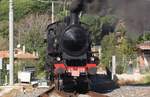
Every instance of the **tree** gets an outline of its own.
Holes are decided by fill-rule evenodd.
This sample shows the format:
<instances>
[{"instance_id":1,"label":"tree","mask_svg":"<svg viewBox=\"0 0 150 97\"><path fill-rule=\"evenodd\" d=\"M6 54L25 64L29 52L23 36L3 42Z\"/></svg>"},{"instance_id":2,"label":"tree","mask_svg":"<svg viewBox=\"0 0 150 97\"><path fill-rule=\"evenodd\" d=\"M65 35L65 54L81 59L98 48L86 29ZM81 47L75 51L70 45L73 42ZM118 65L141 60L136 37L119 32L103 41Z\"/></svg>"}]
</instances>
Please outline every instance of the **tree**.
<instances>
[{"instance_id":1,"label":"tree","mask_svg":"<svg viewBox=\"0 0 150 97\"><path fill-rule=\"evenodd\" d=\"M0 51L3 50L7 50L8 48L8 40L7 39L0 36Z\"/></svg>"},{"instance_id":2,"label":"tree","mask_svg":"<svg viewBox=\"0 0 150 97\"><path fill-rule=\"evenodd\" d=\"M92 35L91 39L92 39L94 45L99 44L100 40L99 42L100 38L99 40L100 36L100 34L102 26L101 24L100 17L98 16L86 15L86 14L82 16L81 19L82 22L88 25L90 32L92 32L91 35Z\"/></svg>"},{"instance_id":3,"label":"tree","mask_svg":"<svg viewBox=\"0 0 150 97\"><path fill-rule=\"evenodd\" d=\"M105 16L101 17L97 15L88 15L86 14L81 17L81 21L88 25L89 26L89 30L91 31L92 38L91 36L94 45L100 45L101 41L104 36L105 35L106 35L111 32L112 32L111 27L113 27L115 22L116 22L116 18L114 16L108 15L110 16Z\"/></svg>"},{"instance_id":4,"label":"tree","mask_svg":"<svg viewBox=\"0 0 150 97\"><path fill-rule=\"evenodd\" d=\"M36 12L43 13L48 13L51 11L49 10L51 7L51 2L46 3L42 3L37 0L14 0L14 20L17 21L18 21L22 18L29 14L34 13L38 13ZM8 15L9 9L8 5L9 5L8 1L10 0L1 0L0 3L0 14L1 18L0 16L0 21L3 20L8 20Z\"/></svg>"},{"instance_id":5,"label":"tree","mask_svg":"<svg viewBox=\"0 0 150 97\"><path fill-rule=\"evenodd\" d=\"M138 39L137 38L137 43L141 43L145 41L150 41L150 33L149 32L141 35L140 35Z\"/></svg>"},{"instance_id":6,"label":"tree","mask_svg":"<svg viewBox=\"0 0 150 97\"><path fill-rule=\"evenodd\" d=\"M115 46L115 35L116 34L112 33L111 34L104 36L103 40L101 41L102 51L102 56L101 60L102 58L101 62L104 66L108 66L110 64L112 55L115 54L116 51Z\"/></svg>"},{"instance_id":7,"label":"tree","mask_svg":"<svg viewBox=\"0 0 150 97\"><path fill-rule=\"evenodd\" d=\"M51 6L50 2L46 4L39 2L36 0L14 0L14 21L15 19L14 23L16 26L17 22L18 22L30 14L39 13L50 13L50 10L48 10L52 7ZM9 31L8 26L9 25L8 22L9 5L9 1L8 3L9 0L0 0L0 35L1 39L5 40L3 41L1 42L0 47L3 48L1 47L5 45L1 45L3 44L7 41L6 40L8 40L8 35ZM14 28L14 33L15 45L17 45L17 39L18 35L17 34L18 29L17 26L15 30ZM4 46L3 49L8 49L8 48L7 44L5 48Z\"/></svg>"},{"instance_id":8,"label":"tree","mask_svg":"<svg viewBox=\"0 0 150 97\"><path fill-rule=\"evenodd\" d=\"M118 73L122 73L124 71L125 63L128 63L123 61L125 60L123 59L129 60L127 59L133 58L135 54L134 53L134 46L135 46L132 41L130 41L126 38L125 34L121 34L118 36L116 36L116 33L111 33L108 35L104 36L103 40L101 41L102 51L102 56L101 61L103 65L109 67L109 65L111 65L112 56L114 55L116 56L117 72ZM118 38L116 37L119 37L120 41L119 39L119 44L118 42ZM122 35L124 36L119 36ZM122 33L124 33L123 31Z\"/></svg>"},{"instance_id":9,"label":"tree","mask_svg":"<svg viewBox=\"0 0 150 97\"><path fill-rule=\"evenodd\" d=\"M29 52L37 51L39 54L39 58L37 66L37 69L43 72L44 64L45 64L46 50L46 44L44 42L45 37L44 37L46 33L45 33L47 26L50 22L49 15L45 14L33 14L29 15L25 18L21 20L15 25L17 33L18 38L17 39L19 44L24 45L26 46L26 50Z\"/></svg>"},{"instance_id":10,"label":"tree","mask_svg":"<svg viewBox=\"0 0 150 97\"><path fill-rule=\"evenodd\" d=\"M8 21L4 20L2 21L0 21L0 36L3 38L7 38L8 40L8 35L9 31L8 30Z\"/></svg>"}]
</instances>

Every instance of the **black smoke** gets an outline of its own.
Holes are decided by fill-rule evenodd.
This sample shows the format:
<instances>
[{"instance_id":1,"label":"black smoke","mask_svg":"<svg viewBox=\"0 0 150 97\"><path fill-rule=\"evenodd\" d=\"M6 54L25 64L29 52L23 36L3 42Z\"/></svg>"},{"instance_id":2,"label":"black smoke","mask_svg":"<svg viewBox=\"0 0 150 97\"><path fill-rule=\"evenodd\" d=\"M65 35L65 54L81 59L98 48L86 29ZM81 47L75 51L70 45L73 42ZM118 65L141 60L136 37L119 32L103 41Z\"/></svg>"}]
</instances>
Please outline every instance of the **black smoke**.
<instances>
[{"instance_id":1,"label":"black smoke","mask_svg":"<svg viewBox=\"0 0 150 97\"><path fill-rule=\"evenodd\" d=\"M89 14L95 14L100 16L111 15L115 15L118 19L119 21L120 19L123 20L125 23L125 25L127 29L128 34L131 36L130 34L135 35L142 34L147 31L150 31L150 11L149 13L150 5L150 0L73 0L74 1L73 5L77 5L81 8L77 7L81 10ZM82 8L79 3L79 1L80 3L82 1Z\"/></svg>"},{"instance_id":2,"label":"black smoke","mask_svg":"<svg viewBox=\"0 0 150 97\"><path fill-rule=\"evenodd\" d=\"M87 13L102 14L103 12L103 15L106 14L107 11L106 11L108 7L108 1L106 0L72 0L72 2L70 6L71 13L72 12L79 12L83 11Z\"/></svg>"},{"instance_id":3,"label":"black smoke","mask_svg":"<svg viewBox=\"0 0 150 97\"><path fill-rule=\"evenodd\" d=\"M84 7L84 0L73 0L70 7L70 11L73 13L78 13L82 11Z\"/></svg>"},{"instance_id":4,"label":"black smoke","mask_svg":"<svg viewBox=\"0 0 150 97\"><path fill-rule=\"evenodd\" d=\"M126 25L128 32L128 34L133 33L135 33L135 35L140 34L142 34L146 31L150 31L150 11L149 13L150 5L150 0L113 0L109 0L109 8L111 8L110 14L113 14L117 16L118 18L123 19Z\"/></svg>"},{"instance_id":5,"label":"black smoke","mask_svg":"<svg viewBox=\"0 0 150 97\"><path fill-rule=\"evenodd\" d=\"M92 3L94 1L92 0L72 0L72 2L70 6L70 11L76 13L80 12L86 10L84 9L88 9L86 8L87 6L87 5Z\"/></svg>"}]
</instances>

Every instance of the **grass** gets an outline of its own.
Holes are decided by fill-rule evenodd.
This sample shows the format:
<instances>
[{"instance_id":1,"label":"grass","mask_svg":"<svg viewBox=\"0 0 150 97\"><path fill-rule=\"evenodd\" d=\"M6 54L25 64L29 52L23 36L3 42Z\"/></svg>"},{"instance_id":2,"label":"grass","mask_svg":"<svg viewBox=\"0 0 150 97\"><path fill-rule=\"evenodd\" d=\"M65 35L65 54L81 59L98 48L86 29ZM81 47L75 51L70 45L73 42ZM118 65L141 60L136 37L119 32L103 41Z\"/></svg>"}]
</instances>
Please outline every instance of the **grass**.
<instances>
[{"instance_id":1,"label":"grass","mask_svg":"<svg viewBox=\"0 0 150 97\"><path fill-rule=\"evenodd\" d=\"M124 78L124 80L120 80L119 79L118 84L123 85L129 85L142 86L150 86L150 72L145 73L140 75L134 75L136 76L136 80L129 77L125 80ZM131 75L131 77L132 77L132 76Z\"/></svg>"},{"instance_id":2,"label":"grass","mask_svg":"<svg viewBox=\"0 0 150 97\"><path fill-rule=\"evenodd\" d=\"M37 77L39 79L44 78L45 74L45 72L42 72L38 74Z\"/></svg>"},{"instance_id":3,"label":"grass","mask_svg":"<svg viewBox=\"0 0 150 97\"><path fill-rule=\"evenodd\" d=\"M143 80L144 85L145 84L149 84L150 86L150 73L146 74L145 75L145 76Z\"/></svg>"},{"instance_id":4,"label":"grass","mask_svg":"<svg viewBox=\"0 0 150 97\"><path fill-rule=\"evenodd\" d=\"M150 85L150 73L145 73L143 79L140 81L135 83L138 85L144 85L145 86Z\"/></svg>"}]
</instances>

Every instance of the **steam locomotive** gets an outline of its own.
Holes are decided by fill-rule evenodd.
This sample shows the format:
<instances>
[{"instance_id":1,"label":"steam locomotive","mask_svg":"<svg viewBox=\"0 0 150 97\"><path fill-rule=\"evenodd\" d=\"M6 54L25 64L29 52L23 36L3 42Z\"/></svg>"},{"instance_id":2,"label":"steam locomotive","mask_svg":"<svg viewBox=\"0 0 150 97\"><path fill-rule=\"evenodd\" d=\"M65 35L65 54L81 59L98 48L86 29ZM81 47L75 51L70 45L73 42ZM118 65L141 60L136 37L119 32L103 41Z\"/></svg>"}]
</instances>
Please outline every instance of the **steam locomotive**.
<instances>
[{"instance_id":1,"label":"steam locomotive","mask_svg":"<svg viewBox=\"0 0 150 97\"><path fill-rule=\"evenodd\" d=\"M91 40L90 36L91 36L88 28L87 25L81 22L80 23L79 14L81 10L82 9L75 8L70 11L70 15L66 17L61 21L58 21L54 23L48 25L47 30L47 49L46 68L48 73L51 78L48 78L52 81L53 80L54 81L57 88L59 90L61 89L62 83L68 83L68 79L72 79L73 84L74 83L78 83L87 82L88 84L88 76L96 74L97 66L96 62L91 50ZM51 76L52 74L53 76L53 77Z\"/></svg>"}]
</instances>

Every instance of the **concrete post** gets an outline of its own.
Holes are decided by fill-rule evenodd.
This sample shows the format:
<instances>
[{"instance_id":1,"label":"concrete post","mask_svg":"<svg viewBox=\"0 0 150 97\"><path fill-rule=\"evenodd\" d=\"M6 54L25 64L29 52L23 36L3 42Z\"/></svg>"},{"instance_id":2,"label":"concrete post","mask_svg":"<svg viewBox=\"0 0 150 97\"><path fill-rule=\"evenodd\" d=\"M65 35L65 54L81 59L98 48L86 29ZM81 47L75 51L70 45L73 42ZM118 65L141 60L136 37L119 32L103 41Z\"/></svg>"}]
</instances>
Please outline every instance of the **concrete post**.
<instances>
[{"instance_id":1,"label":"concrete post","mask_svg":"<svg viewBox=\"0 0 150 97\"><path fill-rule=\"evenodd\" d=\"M2 73L2 69L3 65L2 67L3 61L2 63L2 58L0 58L0 86L2 83L2 76L1 71Z\"/></svg>"},{"instance_id":2,"label":"concrete post","mask_svg":"<svg viewBox=\"0 0 150 97\"><path fill-rule=\"evenodd\" d=\"M112 56L112 80L114 80L114 76L116 75L116 56Z\"/></svg>"},{"instance_id":3,"label":"concrete post","mask_svg":"<svg viewBox=\"0 0 150 97\"><path fill-rule=\"evenodd\" d=\"M54 22L54 2L52 0L52 15L51 18L53 24Z\"/></svg>"},{"instance_id":4,"label":"concrete post","mask_svg":"<svg viewBox=\"0 0 150 97\"><path fill-rule=\"evenodd\" d=\"M12 85L13 85L13 68L14 58L13 45L13 0L9 0L9 62L10 66L9 75L9 84Z\"/></svg>"}]
</instances>

